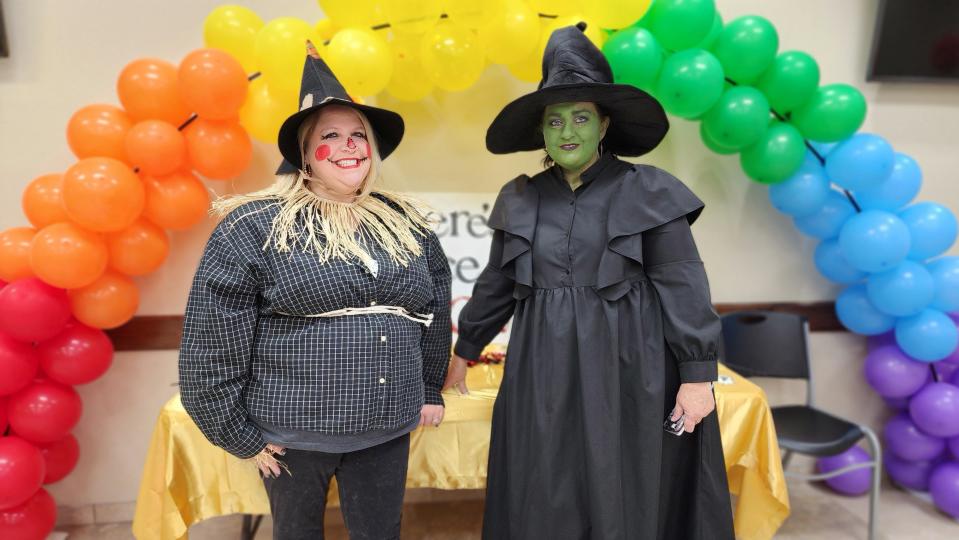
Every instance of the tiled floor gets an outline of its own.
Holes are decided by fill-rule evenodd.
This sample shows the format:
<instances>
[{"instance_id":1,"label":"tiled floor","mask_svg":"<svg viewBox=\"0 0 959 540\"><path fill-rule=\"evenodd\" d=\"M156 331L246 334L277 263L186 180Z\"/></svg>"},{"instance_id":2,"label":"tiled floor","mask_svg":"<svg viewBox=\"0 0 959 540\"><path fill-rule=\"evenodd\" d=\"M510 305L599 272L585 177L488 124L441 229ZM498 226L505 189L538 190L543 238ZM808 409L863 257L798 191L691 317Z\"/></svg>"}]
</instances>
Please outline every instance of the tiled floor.
<instances>
[{"instance_id":1,"label":"tiled floor","mask_svg":"<svg viewBox=\"0 0 959 540\"><path fill-rule=\"evenodd\" d=\"M789 486L793 512L775 538L783 540L855 540L865 538L867 509L867 497L852 498L842 497L816 485L790 481ZM912 495L887 486L881 496L880 519L880 540L941 540L959 537L959 523L934 509L929 503L917 499ZM480 538L482 500L443 502L419 502L408 504L404 514L403 538L418 540L470 540ZM200 523L189 530L191 540L227 540L239 538L242 520L239 516L229 516ZM133 540L129 523L61 529L69 533L68 540ZM327 513L327 540L348 540L336 508ZM257 540L272 539L270 518L263 521Z\"/></svg>"}]
</instances>

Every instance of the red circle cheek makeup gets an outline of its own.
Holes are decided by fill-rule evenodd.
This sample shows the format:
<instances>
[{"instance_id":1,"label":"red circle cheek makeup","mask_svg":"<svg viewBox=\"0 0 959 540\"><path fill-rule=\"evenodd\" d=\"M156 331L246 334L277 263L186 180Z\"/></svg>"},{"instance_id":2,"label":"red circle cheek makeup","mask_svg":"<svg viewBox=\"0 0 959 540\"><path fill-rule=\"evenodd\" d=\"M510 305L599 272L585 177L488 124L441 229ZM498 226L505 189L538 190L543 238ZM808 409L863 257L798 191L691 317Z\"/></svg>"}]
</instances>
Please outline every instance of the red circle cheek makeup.
<instances>
[{"instance_id":1,"label":"red circle cheek makeup","mask_svg":"<svg viewBox=\"0 0 959 540\"><path fill-rule=\"evenodd\" d=\"M331 153L331 148L327 145L324 144L317 147L314 155L317 160L324 160L328 158Z\"/></svg>"}]
</instances>

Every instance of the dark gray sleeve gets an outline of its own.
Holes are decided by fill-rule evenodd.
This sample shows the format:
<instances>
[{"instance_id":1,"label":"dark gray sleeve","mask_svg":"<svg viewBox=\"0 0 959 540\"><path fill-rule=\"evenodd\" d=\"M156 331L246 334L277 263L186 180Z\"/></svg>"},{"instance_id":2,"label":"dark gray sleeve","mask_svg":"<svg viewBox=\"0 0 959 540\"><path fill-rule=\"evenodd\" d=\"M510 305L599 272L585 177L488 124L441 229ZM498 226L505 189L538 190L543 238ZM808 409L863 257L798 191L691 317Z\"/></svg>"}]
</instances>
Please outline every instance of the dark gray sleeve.
<instances>
[{"instance_id":1,"label":"dark gray sleeve","mask_svg":"<svg viewBox=\"0 0 959 540\"><path fill-rule=\"evenodd\" d=\"M426 243L426 255L433 283L433 299L428 309L434 316L432 323L425 329L421 341L423 360L423 376L425 391L425 403L432 405L445 405L441 392L450 358L451 342L451 321L450 312L451 290L451 270L445 253L436 234L431 232Z\"/></svg>"},{"instance_id":2,"label":"dark gray sleeve","mask_svg":"<svg viewBox=\"0 0 959 540\"><path fill-rule=\"evenodd\" d=\"M192 283L186 310L179 359L179 372L181 399L185 409L209 441L241 458L249 458L260 452L266 444L259 430L250 420L243 401L243 392L248 380L257 321L259 284L251 268L230 243L221 226L212 233Z\"/></svg>"},{"instance_id":3,"label":"dark gray sleeve","mask_svg":"<svg viewBox=\"0 0 959 540\"><path fill-rule=\"evenodd\" d=\"M499 267L503 249L503 232L495 229L492 241L489 261L474 285L472 296L460 313L458 320L458 336L454 353L463 358L473 360L477 359L488 344L504 326L513 314L516 301L513 296L514 281L502 273Z\"/></svg>"},{"instance_id":4,"label":"dark gray sleeve","mask_svg":"<svg viewBox=\"0 0 959 540\"><path fill-rule=\"evenodd\" d=\"M700 258L686 217L682 217L651 229L643 233L643 257L645 270L660 297L663 313L665 338L679 365L681 382L697 382L714 381L718 378L717 367L718 347L721 331L720 320L711 303L709 287L703 263Z\"/></svg>"}]
</instances>

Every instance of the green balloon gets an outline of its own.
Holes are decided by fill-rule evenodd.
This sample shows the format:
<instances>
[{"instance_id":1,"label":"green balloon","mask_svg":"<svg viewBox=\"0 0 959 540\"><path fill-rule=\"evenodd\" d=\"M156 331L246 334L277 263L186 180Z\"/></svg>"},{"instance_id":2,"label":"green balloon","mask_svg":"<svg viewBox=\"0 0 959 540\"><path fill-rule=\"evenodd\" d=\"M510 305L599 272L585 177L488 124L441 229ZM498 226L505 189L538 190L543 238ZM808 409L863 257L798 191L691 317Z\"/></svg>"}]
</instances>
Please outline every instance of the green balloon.
<instances>
[{"instance_id":1,"label":"green balloon","mask_svg":"<svg viewBox=\"0 0 959 540\"><path fill-rule=\"evenodd\" d=\"M727 155L736 153L738 149L725 147L711 138L704 128L704 124L700 122L700 136L706 147L716 153Z\"/></svg>"},{"instance_id":2,"label":"green balloon","mask_svg":"<svg viewBox=\"0 0 959 540\"><path fill-rule=\"evenodd\" d=\"M756 89L748 86L735 86L725 91L715 106L710 109L703 118L703 128L711 139L724 147L739 150L756 143L766 131L770 117L769 103L764 95Z\"/></svg>"},{"instance_id":3,"label":"green balloon","mask_svg":"<svg viewBox=\"0 0 959 540\"><path fill-rule=\"evenodd\" d=\"M615 82L632 85L646 91L652 90L663 62L664 54L663 49L649 30L636 27L629 27L614 33L606 42L603 47L603 52L609 62L613 72Z\"/></svg>"},{"instance_id":4,"label":"green balloon","mask_svg":"<svg viewBox=\"0 0 959 540\"><path fill-rule=\"evenodd\" d=\"M774 26L765 18L757 16L743 16L728 23L723 29L711 50L720 61L727 77L739 84L753 84L774 60L778 46L778 36Z\"/></svg>"},{"instance_id":5,"label":"green balloon","mask_svg":"<svg viewBox=\"0 0 959 540\"><path fill-rule=\"evenodd\" d=\"M716 11L714 0L656 0L649 9L648 18L644 17L643 24L652 31L666 49L676 51L692 47L704 39L712 27Z\"/></svg>"},{"instance_id":6,"label":"green balloon","mask_svg":"<svg viewBox=\"0 0 959 540\"><path fill-rule=\"evenodd\" d=\"M780 114L784 114L797 108L811 98L818 87L820 74L817 62L809 54L799 51L787 51L777 55L771 67L764 72L755 86L765 94L773 109Z\"/></svg>"},{"instance_id":7,"label":"green balloon","mask_svg":"<svg viewBox=\"0 0 959 540\"><path fill-rule=\"evenodd\" d=\"M773 184L781 182L787 179L795 173L803 163L806 151L805 142L802 136L796 128L789 124L775 121L767 130L765 134L758 142L742 151L740 155L740 162L743 169L750 178L758 182L766 184Z\"/></svg>"},{"instance_id":8,"label":"green balloon","mask_svg":"<svg viewBox=\"0 0 959 540\"><path fill-rule=\"evenodd\" d=\"M859 90L849 85L840 83L823 86L817 89L812 97L792 112L791 121L806 138L819 142L834 142L846 139L858 130L864 121L866 110L866 101Z\"/></svg>"},{"instance_id":9,"label":"green balloon","mask_svg":"<svg viewBox=\"0 0 959 540\"><path fill-rule=\"evenodd\" d=\"M708 33L702 41L694 46L700 48L708 50L712 48L721 33L723 29L723 21L720 13L716 10L711 28Z\"/></svg>"},{"instance_id":10,"label":"green balloon","mask_svg":"<svg viewBox=\"0 0 959 540\"><path fill-rule=\"evenodd\" d=\"M698 117L710 109L722 94L725 81L721 64L711 53L701 49L690 49L673 54L665 60L655 87L656 95L667 111L678 116L692 119Z\"/></svg>"}]
</instances>

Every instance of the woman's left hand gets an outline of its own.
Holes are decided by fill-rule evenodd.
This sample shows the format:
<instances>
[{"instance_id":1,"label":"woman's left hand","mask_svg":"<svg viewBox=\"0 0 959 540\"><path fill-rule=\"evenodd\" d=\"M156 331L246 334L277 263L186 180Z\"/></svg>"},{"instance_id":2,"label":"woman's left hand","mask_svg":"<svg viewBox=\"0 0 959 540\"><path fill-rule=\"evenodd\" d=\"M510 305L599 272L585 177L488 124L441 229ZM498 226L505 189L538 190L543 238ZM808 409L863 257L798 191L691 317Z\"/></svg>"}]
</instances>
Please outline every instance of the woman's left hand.
<instances>
[{"instance_id":1,"label":"woman's left hand","mask_svg":"<svg viewBox=\"0 0 959 540\"><path fill-rule=\"evenodd\" d=\"M419 426L428 426L439 427L444 417L445 409L443 405L424 405L421 411L421 417Z\"/></svg>"},{"instance_id":2,"label":"woman's left hand","mask_svg":"<svg viewBox=\"0 0 959 540\"><path fill-rule=\"evenodd\" d=\"M670 419L674 421L685 414L684 429L687 433L692 433L698 423L715 409L715 400L709 381L699 383L681 383L676 399L676 403Z\"/></svg>"}]
</instances>

